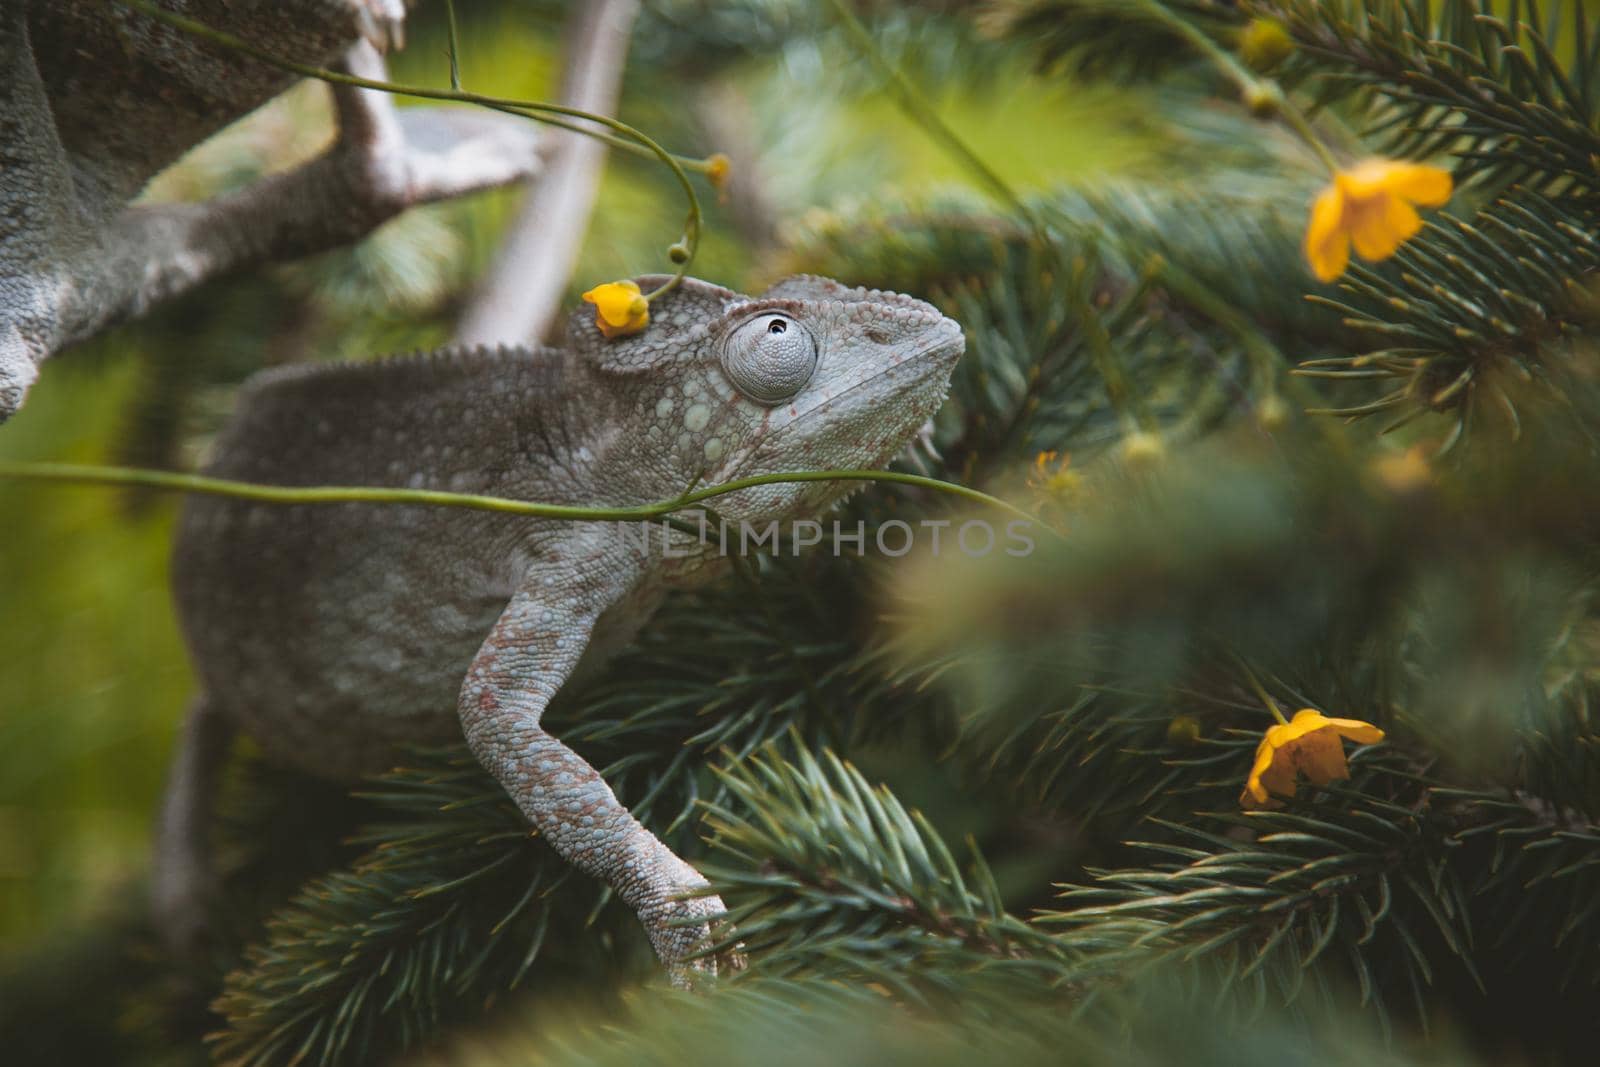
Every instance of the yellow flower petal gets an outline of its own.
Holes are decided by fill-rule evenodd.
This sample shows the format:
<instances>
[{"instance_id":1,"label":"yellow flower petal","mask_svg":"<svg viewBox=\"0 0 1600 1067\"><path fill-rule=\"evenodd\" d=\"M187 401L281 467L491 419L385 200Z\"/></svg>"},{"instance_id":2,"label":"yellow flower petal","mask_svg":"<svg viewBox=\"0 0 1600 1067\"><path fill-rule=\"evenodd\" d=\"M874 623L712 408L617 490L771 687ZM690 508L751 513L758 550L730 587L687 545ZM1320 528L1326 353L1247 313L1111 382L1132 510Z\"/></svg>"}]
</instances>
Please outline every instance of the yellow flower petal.
<instances>
[{"instance_id":1,"label":"yellow flower petal","mask_svg":"<svg viewBox=\"0 0 1600 1067\"><path fill-rule=\"evenodd\" d=\"M1372 158L1363 161L1348 169L1340 171L1335 177L1336 182L1351 199L1366 199L1388 192L1395 161L1378 158Z\"/></svg>"},{"instance_id":2,"label":"yellow flower petal","mask_svg":"<svg viewBox=\"0 0 1600 1067\"><path fill-rule=\"evenodd\" d=\"M1384 185L1390 192L1410 202L1430 207L1442 205L1448 201L1453 191L1453 179L1450 173L1440 168L1423 164L1398 162L1389 164L1391 168Z\"/></svg>"},{"instance_id":3,"label":"yellow flower petal","mask_svg":"<svg viewBox=\"0 0 1600 1067\"><path fill-rule=\"evenodd\" d=\"M605 337L612 338L634 334L643 330L648 323L648 301L644 298L638 285L630 280L601 284L582 294L582 298L596 307L596 325Z\"/></svg>"},{"instance_id":4,"label":"yellow flower petal","mask_svg":"<svg viewBox=\"0 0 1600 1067\"><path fill-rule=\"evenodd\" d=\"M1383 730L1365 721L1339 718L1330 718L1326 720L1341 736L1361 744L1372 744L1382 741L1386 735Z\"/></svg>"},{"instance_id":5,"label":"yellow flower petal","mask_svg":"<svg viewBox=\"0 0 1600 1067\"><path fill-rule=\"evenodd\" d=\"M1380 260L1393 255L1400 243L1400 238L1389 225L1388 208L1394 197L1381 193L1369 198L1348 201L1344 226L1349 233L1357 253L1368 260Z\"/></svg>"},{"instance_id":6,"label":"yellow flower petal","mask_svg":"<svg viewBox=\"0 0 1600 1067\"><path fill-rule=\"evenodd\" d=\"M1351 243L1358 254L1369 260L1381 260L1393 255L1400 245L1417 233L1422 223L1413 205L1436 206L1448 201L1454 181L1447 171L1428 165L1376 158L1369 159L1336 174L1333 183L1322 192L1314 204L1306 232L1305 255L1315 275L1323 282L1334 280L1347 268Z\"/></svg>"},{"instance_id":7,"label":"yellow flower petal","mask_svg":"<svg viewBox=\"0 0 1600 1067\"><path fill-rule=\"evenodd\" d=\"M1294 764L1285 758L1281 749L1274 749L1269 764L1259 777L1259 782L1268 792L1281 797L1293 797L1297 791Z\"/></svg>"},{"instance_id":8,"label":"yellow flower petal","mask_svg":"<svg viewBox=\"0 0 1600 1067\"><path fill-rule=\"evenodd\" d=\"M1262 775L1271 767L1273 760L1274 748L1264 739L1257 749L1255 761L1240 799L1241 806L1248 808L1260 808L1274 805L1265 786L1262 782Z\"/></svg>"},{"instance_id":9,"label":"yellow flower petal","mask_svg":"<svg viewBox=\"0 0 1600 1067\"><path fill-rule=\"evenodd\" d=\"M1402 242L1414 236L1422 227L1422 220L1415 208L1407 201L1397 196L1389 197L1384 206L1384 220L1386 228Z\"/></svg>"},{"instance_id":10,"label":"yellow flower petal","mask_svg":"<svg viewBox=\"0 0 1600 1067\"><path fill-rule=\"evenodd\" d=\"M1349 775L1342 744L1337 733L1325 727L1307 734L1296 744L1288 749L1289 761L1293 769L1315 784L1324 785L1335 780L1347 779Z\"/></svg>"},{"instance_id":11,"label":"yellow flower petal","mask_svg":"<svg viewBox=\"0 0 1600 1067\"><path fill-rule=\"evenodd\" d=\"M1297 777L1301 775L1318 785L1349 778L1348 769L1341 737L1364 743L1374 743L1384 738L1383 730L1361 720L1330 718L1311 708L1299 710L1290 722L1273 726L1265 732L1240 799L1241 806L1248 809L1282 807L1278 797L1293 797L1297 791Z\"/></svg>"},{"instance_id":12,"label":"yellow flower petal","mask_svg":"<svg viewBox=\"0 0 1600 1067\"><path fill-rule=\"evenodd\" d=\"M711 185L720 192L724 190L731 170L731 161L726 154L718 152L711 155L707 160L706 175Z\"/></svg>"},{"instance_id":13,"label":"yellow flower petal","mask_svg":"<svg viewBox=\"0 0 1600 1067\"><path fill-rule=\"evenodd\" d=\"M1314 709L1306 708L1298 711L1289 723L1273 727L1267 732L1275 737L1275 742L1279 747L1298 739L1313 731L1323 729L1330 720Z\"/></svg>"},{"instance_id":14,"label":"yellow flower petal","mask_svg":"<svg viewBox=\"0 0 1600 1067\"><path fill-rule=\"evenodd\" d=\"M1332 281L1344 272L1348 264L1350 245L1349 237L1340 227L1344 211L1344 195L1337 185L1329 185L1314 202L1306 235L1304 251L1316 277L1323 282Z\"/></svg>"}]
</instances>

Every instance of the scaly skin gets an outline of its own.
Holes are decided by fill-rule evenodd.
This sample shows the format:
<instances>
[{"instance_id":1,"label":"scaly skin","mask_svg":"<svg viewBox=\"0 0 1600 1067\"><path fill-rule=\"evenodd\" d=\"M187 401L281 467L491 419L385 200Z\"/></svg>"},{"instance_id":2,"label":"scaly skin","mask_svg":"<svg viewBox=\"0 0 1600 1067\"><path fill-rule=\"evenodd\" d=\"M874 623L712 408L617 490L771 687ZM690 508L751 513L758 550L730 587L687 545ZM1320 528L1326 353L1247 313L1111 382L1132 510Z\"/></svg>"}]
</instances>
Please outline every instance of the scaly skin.
<instances>
[{"instance_id":1,"label":"scaly skin","mask_svg":"<svg viewBox=\"0 0 1600 1067\"><path fill-rule=\"evenodd\" d=\"M667 589L706 580L724 567L714 544L664 554L658 529L643 552L637 527L611 523L569 523L445 509L351 505L275 507L195 497L182 517L175 558L177 602L204 693L195 715L236 724L281 762L341 780L390 765L395 745L464 735L474 753L561 856L612 887L638 913L660 958L679 978L721 904L715 896L681 899L705 880L635 820L591 766L541 727L543 709L577 670L591 668L631 638ZM587 307L572 317L568 350L471 350L263 375L247 387L209 473L261 482L425 487L557 503L627 506L669 498L691 485L771 472L880 466L900 450L941 403L963 343L958 325L919 301L801 276L752 299L692 279L656 303L642 335L602 339ZM167 814L156 900L168 919L190 913L205 870L192 811L211 778L182 756ZM725 519L764 524L820 514L848 489L844 484L808 483L755 487L716 500ZM188 730L214 746L218 728Z\"/></svg>"}]
</instances>

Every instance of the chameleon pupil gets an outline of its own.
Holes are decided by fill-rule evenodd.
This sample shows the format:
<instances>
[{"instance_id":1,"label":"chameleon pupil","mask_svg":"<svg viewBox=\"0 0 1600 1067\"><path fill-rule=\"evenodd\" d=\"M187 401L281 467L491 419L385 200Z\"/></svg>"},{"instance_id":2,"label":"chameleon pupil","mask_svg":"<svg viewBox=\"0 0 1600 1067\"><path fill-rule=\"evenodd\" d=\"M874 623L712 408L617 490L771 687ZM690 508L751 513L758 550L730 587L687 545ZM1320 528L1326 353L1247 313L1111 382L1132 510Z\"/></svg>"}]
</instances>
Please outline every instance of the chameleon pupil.
<instances>
[{"instance_id":1,"label":"chameleon pupil","mask_svg":"<svg viewBox=\"0 0 1600 1067\"><path fill-rule=\"evenodd\" d=\"M786 332L787 324L781 320L773 320L768 327L769 334L781 334Z\"/></svg>"}]
</instances>

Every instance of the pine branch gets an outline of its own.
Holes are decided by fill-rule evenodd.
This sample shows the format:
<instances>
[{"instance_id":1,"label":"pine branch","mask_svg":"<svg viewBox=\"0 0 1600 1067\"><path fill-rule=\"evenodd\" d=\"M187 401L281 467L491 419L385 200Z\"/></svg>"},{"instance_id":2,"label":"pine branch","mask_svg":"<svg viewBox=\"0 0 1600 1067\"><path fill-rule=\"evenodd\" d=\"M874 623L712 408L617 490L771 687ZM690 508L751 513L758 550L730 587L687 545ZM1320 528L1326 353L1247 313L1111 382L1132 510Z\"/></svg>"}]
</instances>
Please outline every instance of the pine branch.
<instances>
[{"instance_id":1,"label":"pine branch","mask_svg":"<svg viewBox=\"0 0 1600 1067\"><path fill-rule=\"evenodd\" d=\"M1027 0L1012 5L998 24L1011 38L1030 43L1046 66L1065 66L1083 75L1145 78L1164 73L1192 57L1168 23L1153 13L1163 7L1227 49L1249 18L1269 18L1283 25L1298 48L1281 75L1290 84L1310 83L1321 105L1357 95L1381 105L1367 110L1366 126L1381 154L1422 158L1448 152L1458 157L1457 181L1477 180L1499 189L1514 182L1542 192L1589 198L1600 189L1591 160L1600 150L1595 104L1600 98L1600 34L1591 29L1582 4L1572 4L1572 18L1563 24L1558 3L1546 20L1535 3L1513 3L1505 13L1480 0L1445 0L1436 6L1411 0L1259 0L1234 4L1185 0Z\"/></svg>"},{"instance_id":2,"label":"pine branch","mask_svg":"<svg viewBox=\"0 0 1600 1067\"><path fill-rule=\"evenodd\" d=\"M1044 924L1062 928L1068 946L1080 941L1108 957L1108 969L1121 974L1172 961L1204 967L1199 986L1242 985L1230 998L1241 1004L1271 999L1291 1003L1304 992L1327 999L1332 975L1343 970L1358 984L1362 1000L1382 1012L1400 989L1411 993L1418 1017L1426 1017L1424 986L1431 983L1443 952L1472 974L1474 949L1467 891L1452 865L1440 823L1424 805L1391 803L1360 792L1340 790L1336 802L1290 812L1214 816L1221 827L1241 827L1245 833L1211 832L1191 825L1159 824L1174 840L1137 845L1177 859L1148 869L1096 871L1094 884L1065 890L1061 909L1040 918ZM1373 970L1373 958L1391 961L1385 973Z\"/></svg>"},{"instance_id":3,"label":"pine branch","mask_svg":"<svg viewBox=\"0 0 1600 1067\"><path fill-rule=\"evenodd\" d=\"M715 849L728 859L707 872L730 907L730 919L758 974L788 977L854 975L854 981L875 983L919 1004L958 992L960 976L976 970L1014 969L1047 984L1064 979L1066 962L1049 940L1006 912L993 879L977 852L965 871L928 821L828 751L818 760L801 748L788 760L771 747L757 756L731 765L719 775L742 807L711 809Z\"/></svg>"},{"instance_id":4,"label":"pine branch","mask_svg":"<svg viewBox=\"0 0 1600 1067\"><path fill-rule=\"evenodd\" d=\"M1515 438L1522 422L1508 389L1516 391L1513 377L1541 383L1555 395L1580 386L1589 355L1587 335L1599 318L1584 284L1600 267L1600 242L1592 234L1589 210L1519 187L1470 220L1443 215L1426 223L1422 235L1401 249L1392 265L1353 268L1343 287L1356 299L1355 306L1319 297L1312 299L1346 314L1344 324L1382 341L1384 347L1357 355L1322 358L1302 364L1302 372L1327 378L1374 379L1383 401L1345 412L1360 417L1379 414L1397 426L1430 411L1450 412L1460 437L1474 408L1488 407L1504 417L1507 430Z\"/></svg>"},{"instance_id":5,"label":"pine branch","mask_svg":"<svg viewBox=\"0 0 1600 1067\"><path fill-rule=\"evenodd\" d=\"M1236 5L1208 0L1168 0L1159 4L1124 0L1010 0L996 5L986 24L992 32L1032 46L1042 69L1067 71L1076 76L1139 80L1187 68L1197 59L1191 46L1153 9L1159 6L1175 12L1213 36L1220 36L1240 20Z\"/></svg>"},{"instance_id":6,"label":"pine branch","mask_svg":"<svg viewBox=\"0 0 1600 1067\"><path fill-rule=\"evenodd\" d=\"M1024 1067L1142 1067L1178 1063L1200 1067L1273 1067L1300 1062L1339 1067L1472 1067L1479 1059L1448 1038L1417 1049L1386 1038L1358 1008L1307 1020L1264 1010L1247 1026L1231 1026L1208 1007L1152 994L1143 999L1137 1016L1086 1018L1067 1010L1055 999L1004 974L985 973L963 979L957 999L931 1012L908 1008L873 987L816 978L743 980L707 998L651 989L617 1006L563 1013L560 1019L536 1019L425 1059L427 1067L521 1067L532 1062L549 1067L669 1067L690 1062L760 1063L777 1067L805 1067L820 1063L867 1063L898 1067L954 1067L993 1062Z\"/></svg>"},{"instance_id":7,"label":"pine branch","mask_svg":"<svg viewBox=\"0 0 1600 1067\"><path fill-rule=\"evenodd\" d=\"M1562 989L1600 984L1600 942L1593 934L1600 925L1600 823L1571 809L1560 810L1529 794L1492 791L1439 789L1433 795L1456 808L1463 826L1452 838L1462 848L1455 865L1473 880L1474 910L1487 919L1485 926L1497 931L1491 946L1508 954L1511 959L1544 970L1552 958L1559 968L1558 983Z\"/></svg>"},{"instance_id":8,"label":"pine branch","mask_svg":"<svg viewBox=\"0 0 1600 1067\"><path fill-rule=\"evenodd\" d=\"M517 988L538 956L551 922L560 911L550 898L570 872L541 845L531 841L523 818L494 782L468 758L432 759L432 768L388 774L371 798L390 812L389 820L372 825L356 840L368 850L349 870L332 873L301 890L289 906L268 921L265 940L248 950L244 967L230 975L216 1006L230 1027L213 1038L216 1057L231 1064L364 1062L414 1046L450 1019L474 1016L496 996Z\"/></svg>"},{"instance_id":9,"label":"pine branch","mask_svg":"<svg viewBox=\"0 0 1600 1067\"><path fill-rule=\"evenodd\" d=\"M1448 151L1458 158L1457 181L1475 179L1497 188L1514 183L1542 192L1588 197L1600 190L1592 160L1600 145L1594 104L1600 96L1600 36L1590 28L1583 4L1573 3L1570 25L1562 25L1559 2L1544 19L1536 3L1493 5L1476 0L1447 0L1435 6L1404 0L1322 2L1315 0L1240 4L1247 11L1280 18L1300 47L1306 74L1322 75L1324 101L1355 91L1373 92L1390 106L1377 113L1373 132L1384 154L1419 158ZM1558 58L1564 52L1576 57L1569 66Z\"/></svg>"}]
</instances>

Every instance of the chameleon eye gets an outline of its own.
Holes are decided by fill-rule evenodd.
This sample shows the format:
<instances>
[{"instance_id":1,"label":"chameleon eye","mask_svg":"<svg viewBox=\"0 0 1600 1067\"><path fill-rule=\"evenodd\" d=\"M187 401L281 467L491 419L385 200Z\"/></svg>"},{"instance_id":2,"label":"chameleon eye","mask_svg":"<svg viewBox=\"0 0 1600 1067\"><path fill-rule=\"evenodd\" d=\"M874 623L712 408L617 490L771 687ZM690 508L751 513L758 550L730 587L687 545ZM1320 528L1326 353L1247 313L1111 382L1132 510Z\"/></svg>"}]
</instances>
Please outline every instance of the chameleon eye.
<instances>
[{"instance_id":1,"label":"chameleon eye","mask_svg":"<svg viewBox=\"0 0 1600 1067\"><path fill-rule=\"evenodd\" d=\"M761 404L776 405L794 397L811 378L817 363L816 344L809 332L798 322L782 314L768 313L756 317L742 324L727 337L722 354L723 366L732 382L743 393Z\"/></svg>"}]
</instances>

